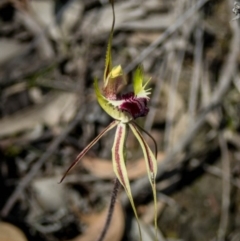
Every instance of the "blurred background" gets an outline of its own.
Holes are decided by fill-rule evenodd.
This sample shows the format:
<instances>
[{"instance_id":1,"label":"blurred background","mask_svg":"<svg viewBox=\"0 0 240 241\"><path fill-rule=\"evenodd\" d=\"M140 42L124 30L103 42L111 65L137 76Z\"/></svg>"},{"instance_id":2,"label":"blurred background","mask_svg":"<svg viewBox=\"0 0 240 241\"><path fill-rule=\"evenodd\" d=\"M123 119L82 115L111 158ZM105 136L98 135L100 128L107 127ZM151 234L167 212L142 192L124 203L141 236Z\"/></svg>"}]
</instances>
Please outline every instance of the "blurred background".
<instances>
[{"instance_id":1,"label":"blurred background","mask_svg":"<svg viewBox=\"0 0 240 241\"><path fill-rule=\"evenodd\" d=\"M0 241L47 240L96 241L103 227L112 191L114 176L111 160L111 151L114 135L114 130L101 139L87 154L76 168L70 172L62 184L58 184L62 176L77 154L112 121L98 105L93 91L93 81L95 77L102 80L107 42L112 22L111 7L107 0L0 0L0 211ZM132 72L139 64L143 65L147 79L151 77L152 96L149 104L150 110L148 116L137 120L156 140L158 147L158 176L157 180L159 241L240 241L240 235L240 71L240 3L228 0L115 0L116 23L113 41L113 65L121 64L125 70L128 84L123 91L131 90ZM153 229L154 210L151 190L149 186L142 152L136 139L129 133L127 144L128 150L128 174L131 181L133 194L140 219L144 241L154 240ZM139 241L137 223L124 191L121 190L105 241Z\"/></svg>"}]
</instances>

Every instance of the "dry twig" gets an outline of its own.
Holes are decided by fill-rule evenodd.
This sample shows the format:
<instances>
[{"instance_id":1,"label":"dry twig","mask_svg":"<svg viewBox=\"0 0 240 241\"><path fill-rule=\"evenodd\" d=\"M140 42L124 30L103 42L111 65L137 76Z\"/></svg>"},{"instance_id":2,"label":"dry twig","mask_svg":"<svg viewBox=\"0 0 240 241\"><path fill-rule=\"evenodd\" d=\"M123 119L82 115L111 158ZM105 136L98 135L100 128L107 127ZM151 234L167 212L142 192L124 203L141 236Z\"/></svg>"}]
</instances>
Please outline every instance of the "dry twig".
<instances>
[{"instance_id":1,"label":"dry twig","mask_svg":"<svg viewBox=\"0 0 240 241\"><path fill-rule=\"evenodd\" d=\"M229 218L230 198L230 188L231 186L229 181L230 177L230 163L228 149L226 141L223 136L221 132L219 135L219 143L221 151L222 157L222 176L223 174L222 183L222 198L221 213L221 217L218 232L218 241L224 241L226 236Z\"/></svg>"},{"instance_id":2,"label":"dry twig","mask_svg":"<svg viewBox=\"0 0 240 241\"><path fill-rule=\"evenodd\" d=\"M180 50L177 54L177 60L173 69L172 74L170 86L170 91L168 99L168 105L166 117L166 125L164 139L165 149L166 153L170 151L171 147L171 143L172 132L174 117L176 101L177 88L178 86L180 76L182 69L183 62L185 55L185 50Z\"/></svg>"},{"instance_id":3,"label":"dry twig","mask_svg":"<svg viewBox=\"0 0 240 241\"><path fill-rule=\"evenodd\" d=\"M194 53L194 68L191 83L190 93L189 100L189 110L188 108L189 114L190 122L191 124L194 120L195 115L196 111L197 101L197 97L199 86L199 82L202 69L202 64L203 44L203 31L199 26L195 31L195 41L196 41Z\"/></svg>"}]
</instances>

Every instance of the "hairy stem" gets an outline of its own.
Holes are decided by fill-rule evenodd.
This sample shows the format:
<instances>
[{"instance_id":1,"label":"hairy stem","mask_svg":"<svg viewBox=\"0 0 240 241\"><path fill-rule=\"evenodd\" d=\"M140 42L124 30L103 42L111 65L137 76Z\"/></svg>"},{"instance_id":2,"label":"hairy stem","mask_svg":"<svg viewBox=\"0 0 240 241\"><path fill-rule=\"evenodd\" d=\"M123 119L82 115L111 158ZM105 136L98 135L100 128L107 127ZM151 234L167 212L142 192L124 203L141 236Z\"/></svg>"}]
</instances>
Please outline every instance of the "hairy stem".
<instances>
[{"instance_id":1,"label":"hairy stem","mask_svg":"<svg viewBox=\"0 0 240 241\"><path fill-rule=\"evenodd\" d=\"M110 223L112 219L113 214L116 201L118 192L120 187L120 183L117 178L116 178L114 182L113 190L111 195L111 199L109 207L105 224L100 236L97 241L103 241L108 230L110 226Z\"/></svg>"}]
</instances>

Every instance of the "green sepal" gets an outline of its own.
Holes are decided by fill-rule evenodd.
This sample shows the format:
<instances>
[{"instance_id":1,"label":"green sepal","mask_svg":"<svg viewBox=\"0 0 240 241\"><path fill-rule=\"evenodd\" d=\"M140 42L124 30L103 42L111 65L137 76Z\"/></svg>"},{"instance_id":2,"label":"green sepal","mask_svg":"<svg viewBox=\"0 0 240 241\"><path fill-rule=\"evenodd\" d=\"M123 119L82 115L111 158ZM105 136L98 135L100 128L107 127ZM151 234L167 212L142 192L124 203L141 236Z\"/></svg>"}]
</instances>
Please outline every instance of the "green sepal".
<instances>
[{"instance_id":1,"label":"green sepal","mask_svg":"<svg viewBox=\"0 0 240 241\"><path fill-rule=\"evenodd\" d=\"M145 140L141 133L136 126L132 121L129 125L133 133L137 139L138 140L143 152L145 161L146 162L147 170L149 181L151 185L153 194L154 203L155 215L154 219L154 223L156 234L156 241L157 239L157 201L156 188L156 184L157 166L157 161L155 157L155 156Z\"/></svg>"},{"instance_id":2,"label":"green sepal","mask_svg":"<svg viewBox=\"0 0 240 241\"><path fill-rule=\"evenodd\" d=\"M144 88L146 88L148 83L149 83L150 79L145 83L144 82L143 67L141 66L137 66L139 67L135 70L133 78L133 81L134 95L138 97L149 98L148 94L149 95L151 94L150 89L151 91L151 88L147 89Z\"/></svg>"},{"instance_id":3,"label":"green sepal","mask_svg":"<svg viewBox=\"0 0 240 241\"><path fill-rule=\"evenodd\" d=\"M111 122L106 128L85 147L79 154L74 161L66 171L60 181L60 183L64 180L66 176L69 172L70 170L74 168L85 155L90 149L90 148L98 142L103 135L104 135L118 124L119 122L115 120L116 121Z\"/></svg>"},{"instance_id":4,"label":"green sepal","mask_svg":"<svg viewBox=\"0 0 240 241\"><path fill-rule=\"evenodd\" d=\"M104 97L101 93L99 88L97 79L94 80L94 84L95 94L96 94L99 105L102 107L105 112L113 118L122 122L125 123L129 122L132 118L128 113L118 110L117 105L121 103L121 101L112 101Z\"/></svg>"}]
</instances>

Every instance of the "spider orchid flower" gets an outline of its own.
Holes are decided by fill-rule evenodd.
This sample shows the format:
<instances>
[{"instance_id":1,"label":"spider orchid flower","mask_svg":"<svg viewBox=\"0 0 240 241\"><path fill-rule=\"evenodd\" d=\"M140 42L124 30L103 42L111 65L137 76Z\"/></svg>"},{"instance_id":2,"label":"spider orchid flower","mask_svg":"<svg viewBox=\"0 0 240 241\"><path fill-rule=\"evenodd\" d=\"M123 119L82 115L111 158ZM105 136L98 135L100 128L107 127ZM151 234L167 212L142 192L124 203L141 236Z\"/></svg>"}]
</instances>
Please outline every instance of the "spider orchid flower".
<instances>
[{"instance_id":1,"label":"spider orchid flower","mask_svg":"<svg viewBox=\"0 0 240 241\"><path fill-rule=\"evenodd\" d=\"M65 173L60 182L65 178L67 174L80 160L89 150L92 146L96 144L102 136L115 127L116 127L115 137L112 149L112 162L114 171L119 181L124 188L126 192L138 222L140 238L142 240L138 216L134 203L126 167L126 140L129 128L132 131L141 146L146 163L147 170L149 181L151 185L153 194L155 210L155 228L157 233L157 218L156 205L157 203L155 179L157 171L157 160L156 162L157 151L156 144L153 138L134 121L137 118L146 116L149 110L147 106L149 100L150 90L146 88L149 81L144 83L144 77L142 67L138 67L135 72L133 78L133 92L122 94L118 94L119 87L125 84L124 74L121 66L112 66L111 48L115 18L113 4L111 1L113 10L113 22L108 44L106 56L104 76L103 77L103 87L102 91L100 90L97 79L95 79L94 84L95 93L99 104L106 113L112 117L115 120L109 125L90 143L85 148L77 157ZM155 146L155 155L152 151L145 140L141 132L143 131L151 137Z\"/></svg>"}]
</instances>

